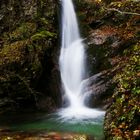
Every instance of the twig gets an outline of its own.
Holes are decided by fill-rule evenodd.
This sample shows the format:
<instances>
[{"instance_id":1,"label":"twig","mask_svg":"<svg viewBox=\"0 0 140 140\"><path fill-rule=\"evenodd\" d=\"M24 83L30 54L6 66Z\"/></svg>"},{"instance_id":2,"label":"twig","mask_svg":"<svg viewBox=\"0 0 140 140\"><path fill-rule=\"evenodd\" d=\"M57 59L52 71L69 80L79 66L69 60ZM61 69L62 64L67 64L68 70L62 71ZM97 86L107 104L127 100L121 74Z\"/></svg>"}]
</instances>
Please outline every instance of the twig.
<instances>
[{"instance_id":1,"label":"twig","mask_svg":"<svg viewBox=\"0 0 140 140\"><path fill-rule=\"evenodd\" d=\"M115 8L105 8L106 10L111 11L115 11L121 14L136 15L140 16L140 14L139 13L127 12L123 11L125 12L119 10Z\"/></svg>"}]
</instances>

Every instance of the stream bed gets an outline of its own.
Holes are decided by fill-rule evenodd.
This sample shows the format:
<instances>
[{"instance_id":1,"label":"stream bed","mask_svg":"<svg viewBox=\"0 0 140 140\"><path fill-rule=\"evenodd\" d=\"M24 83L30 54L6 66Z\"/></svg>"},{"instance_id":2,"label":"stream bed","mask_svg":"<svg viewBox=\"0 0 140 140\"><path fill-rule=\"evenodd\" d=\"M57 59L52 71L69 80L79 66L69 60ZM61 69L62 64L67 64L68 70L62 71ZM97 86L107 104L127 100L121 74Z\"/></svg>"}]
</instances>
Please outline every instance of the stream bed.
<instances>
[{"instance_id":1,"label":"stream bed","mask_svg":"<svg viewBox=\"0 0 140 140\"><path fill-rule=\"evenodd\" d=\"M0 138L3 140L8 140L3 138L5 137L14 138L11 140L19 140L17 139L23 140L21 139L30 140L78 140L102 140L104 139L103 128L103 117L97 118L99 119L87 120L77 120L73 119L66 122L62 120L56 115L58 114L48 114L50 115L43 113L10 113L0 116Z\"/></svg>"}]
</instances>

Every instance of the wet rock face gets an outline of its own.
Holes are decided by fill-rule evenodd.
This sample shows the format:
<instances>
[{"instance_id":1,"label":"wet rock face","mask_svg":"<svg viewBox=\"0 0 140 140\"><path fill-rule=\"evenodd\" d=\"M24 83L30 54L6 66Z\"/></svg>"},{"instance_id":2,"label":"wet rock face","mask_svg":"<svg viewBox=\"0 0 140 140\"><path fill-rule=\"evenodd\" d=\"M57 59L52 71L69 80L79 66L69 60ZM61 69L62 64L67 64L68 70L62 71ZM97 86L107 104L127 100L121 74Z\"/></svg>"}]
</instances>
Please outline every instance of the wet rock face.
<instances>
[{"instance_id":1,"label":"wet rock face","mask_svg":"<svg viewBox=\"0 0 140 140\"><path fill-rule=\"evenodd\" d=\"M110 95L112 91L114 88L112 81L111 80L112 76L110 73L107 77L107 71L102 71L104 72L101 72L89 78L84 81L85 87L86 85L85 93L87 97L85 102L86 102L89 107L98 108L102 108L100 109L106 110L110 104L111 102L111 100Z\"/></svg>"},{"instance_id":2,"label":"wet rock face","mask_svg":"<svg viewBox=\"0 0 140 140\"><path fill-rule=\"evenodd\" d=\"M7 0L9 1L2 0L0 3L0 66L0 110L17 110L23 108L27 108L24 106L28 106L28 108L36 108L48 110L55 108L60 105L59 86L60 81L56 54L57 54L57 32L56 28L57 20L56 16L58 11L56 10L57 4L55 0L50 0L44 1L40 0L36 1L32 0L21 0L23 1L15 0ZM46 105L44 103L48 97ZM44 95L46 96L44 99Z\"/></svg>"},{"instance_id":3,"label":"wet rock face","mask_svg":"<svg viewBox=\"0 0 140 140\"><path fill-rule=\"evenodd\" d=\"M106 70L112 67L113 66L110 60L112 60L109 58L117 53L117 49L114 47L111 46L115 46L115 42L118 48L118 43L116 42L119 42L118 35L117 37L116 33L113 28L105 26L104 27L94 30L92 30L90 35L88 36L86 40L87 44L87 62L89 66L90 74L91 75L95 74L102 71Z\"/></svg>"}]
</instances>

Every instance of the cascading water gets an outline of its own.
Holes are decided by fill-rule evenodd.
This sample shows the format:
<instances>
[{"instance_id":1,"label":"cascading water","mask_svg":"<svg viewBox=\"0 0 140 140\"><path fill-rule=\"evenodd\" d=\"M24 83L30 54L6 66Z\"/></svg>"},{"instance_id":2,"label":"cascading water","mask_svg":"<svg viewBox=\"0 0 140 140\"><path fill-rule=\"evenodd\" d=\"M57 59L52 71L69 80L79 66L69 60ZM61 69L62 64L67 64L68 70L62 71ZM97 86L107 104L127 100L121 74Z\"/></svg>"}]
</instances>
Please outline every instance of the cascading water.
<instances>
[{"instance_id":1,"label":"cascading water","mask_svg":"<svg viewBox=\"0 0 140 140\"><path fill-rule=\"evenodd\" d=\"M105 113L94 109L92 109L86 107L84 102L86 97L83 91L84 87L84 84L82 84L83 79L84 81L85 73L85 58L84 43L83 45L82 40L80 37L76 16L73 5L72 0L61 0L62 6L62 38L60 56L59 61L61 76L63 86L65 94L65 99L67 99L68 103L68 107L61 109L58 114L64 119L70 119L74 118L78 119L91 118L95 118L104 114Z\"/></svg>"},{"instance_id":2,"label":"cascading water","mask_svg":"<svg viewBox=\"0 0 140 140\"><path fill-rule=\"evenodd\" d=\"M65 92L69 102L70 106L79 107L77 106L82 106L83 104L80 99L81 97L81 92L80 85L84 75L84 47L81 41L81 39L79 33L76 16L74 10L71 0L62 0L62 42L60 58L60 66L61 76L64 87Z\"/></svg>"}]
</instances>

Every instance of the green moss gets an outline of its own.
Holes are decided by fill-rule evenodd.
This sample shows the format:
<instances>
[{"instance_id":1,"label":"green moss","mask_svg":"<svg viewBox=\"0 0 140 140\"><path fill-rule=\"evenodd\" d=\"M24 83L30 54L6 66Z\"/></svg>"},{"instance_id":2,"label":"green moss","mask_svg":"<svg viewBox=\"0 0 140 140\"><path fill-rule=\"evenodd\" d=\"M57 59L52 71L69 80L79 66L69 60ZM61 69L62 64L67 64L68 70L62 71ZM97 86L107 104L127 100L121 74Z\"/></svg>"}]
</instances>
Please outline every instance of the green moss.
<instances>
[{"instance_id":1,"label":"green moss","mask_svg":"<svg viewBox=\"0 0 140 140\"><path fill-rule=\"evenodd\" d=\"M29 38L36 30L36 24L35 23L25 22L27 23L23 23L13 31L11 33L7 33L7 35L9 38L9 40L13 42L13 41L22 40Z\"/></svg>"},{"instance_id":2,"label":"green moss","mask_svg":"<svg viewBox=\"0 0 140 140\"><path fill-rule=\"evenodd\" d=\"M28 44L29 40L26 40L22 41L17 41L11 44L7 45L6 44L0 52L0 65L2 65L15 62L20 62L20 61L24 54L23 53L24 47Z\"/></svg>"},{"instance_id":3,"label":"green moss","mask_svg":"<svg viewBox=\"0 0 140 140\"><path fill-rule=\"evenodd\" d=\"M31 38L33 41L43 39L49 38L56 37L56 34L45 30L38 32L31 37Z\"/></svg>"},{"instance_id":4,"label":"green moss","mask_svg":"<svg viewBox=\"0 0 140 140\"><path fill-rule=\"evenodd\" d=\"M47 19L45 18L40 18L41 23L45 24L43 25L48 25L49 23Z\"/></svg>"}]
</instances>

